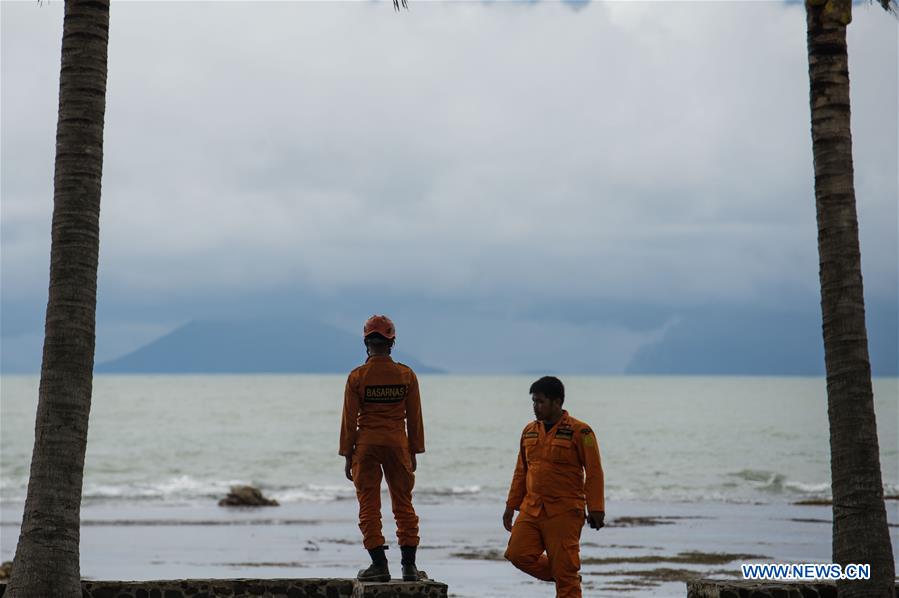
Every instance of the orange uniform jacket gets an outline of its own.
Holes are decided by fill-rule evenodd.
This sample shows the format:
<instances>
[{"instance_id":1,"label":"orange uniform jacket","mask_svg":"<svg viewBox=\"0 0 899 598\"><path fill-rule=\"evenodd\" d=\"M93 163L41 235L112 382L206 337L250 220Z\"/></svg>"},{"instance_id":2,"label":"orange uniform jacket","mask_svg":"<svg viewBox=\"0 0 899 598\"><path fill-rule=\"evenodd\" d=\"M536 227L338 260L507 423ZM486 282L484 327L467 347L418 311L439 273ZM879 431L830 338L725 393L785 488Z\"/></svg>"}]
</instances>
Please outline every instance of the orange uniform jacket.
<instances>
[{"instance_id":1,"label":"orange uniform jacket","mask_svg":"<svg viewBox=\"0 0 899 598\"><path fill-rule=\"evenodd\" d=\"M507 506L537 517L542 506L550 517L571 509L579 509L583 512L585 505L589 511L604 511L604 481L598 445L594 434L588 425L570 416L567 411L563 411L563 416L549 432L545 431L543 423L535 420L527 425L522 432L519 455L507 501Z\"/></svg>"},{"instance_id":2,"label":"orange uniform jacket","mask_svg":"<svg viewBox=\"0 0 899 598\"><path fill-rule=\"evenodd\" d=\"M403 364L394 362L390 356L370 356L363 365L356 368L349 374L345 389L344 406L341 426L339 454L345 456L352 454L356 445L364 444L405 447L414 453L424 453L424 436L418 380L412 369Z\"/></svg>"}]
</instances>

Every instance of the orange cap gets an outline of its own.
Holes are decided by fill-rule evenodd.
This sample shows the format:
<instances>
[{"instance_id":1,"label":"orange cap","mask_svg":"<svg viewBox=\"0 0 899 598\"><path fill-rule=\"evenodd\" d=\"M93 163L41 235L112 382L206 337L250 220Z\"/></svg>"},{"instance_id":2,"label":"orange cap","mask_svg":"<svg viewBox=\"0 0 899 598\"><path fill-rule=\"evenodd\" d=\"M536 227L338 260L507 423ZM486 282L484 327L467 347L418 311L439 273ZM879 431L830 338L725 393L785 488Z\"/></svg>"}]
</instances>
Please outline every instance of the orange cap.
<instances>
[{"instance_id":1,"label":"orange cap","mask_svg":"<svg viewBox=\"0 0 899 598\"><path fill-rule=\"evenodd\" d=\"M363 336L367 337L372 334L377 333L388 339L395 339L395 327L392 321L387 316L381 315L373 315L364 324Z\"/></svg>"}]
</instances>

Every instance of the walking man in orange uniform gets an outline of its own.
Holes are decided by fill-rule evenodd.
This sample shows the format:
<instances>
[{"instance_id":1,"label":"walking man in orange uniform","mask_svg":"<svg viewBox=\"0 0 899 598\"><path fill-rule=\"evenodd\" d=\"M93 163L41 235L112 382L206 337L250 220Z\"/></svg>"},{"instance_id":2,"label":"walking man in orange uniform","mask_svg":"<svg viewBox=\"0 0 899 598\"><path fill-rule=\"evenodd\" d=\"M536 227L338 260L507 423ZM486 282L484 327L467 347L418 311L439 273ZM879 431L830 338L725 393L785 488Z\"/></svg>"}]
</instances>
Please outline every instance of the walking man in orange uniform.
<instances>
[{"instance_id":1,"label":"walking man in orange uniform","mask_svg":"<svg viewBox=\"0 0 899 598\"><path fill-rule=\"evenodd\" d=\"M564 400L564 386L557 377L546 376L533 383L530 389L536 419L523 429L518 458L503 516L503 525L511 534L505 557L524 572L544 581L555 581L557 598L581 598L579 547L581 530L586 519L591 528L598 530L604 526L604 481L597 441L593 432L587 424L572 417L562 407ZM521 511L512 526L514 510Z\"/></svg>"},{"instance_id":2,"label":"walking man in orange uniform","mask_svg":"<svg viewBox=\"0 0 899 598\"><path fill-rule=\"evenodd\" d=\"M385 551L386 547L381 525L381 478L386 478L397 528L403 580L413 581L419 578L415 560L419 537L418 519L412 504L412 493L417 465L416 454L424 452L424 434L418 380L412 368L392 360L390 353L396 337L394 323L384 315L374 315L365 322L363 334L368 357L365 363L351 372L346 383L340 437L339 454L345 457L345 476L355 484L359 507L359 526L363 535L363 543L372 558L372 566L358 573L358 579L364 581L389 581L390 577Z\"/></svg>"}]
</instances>

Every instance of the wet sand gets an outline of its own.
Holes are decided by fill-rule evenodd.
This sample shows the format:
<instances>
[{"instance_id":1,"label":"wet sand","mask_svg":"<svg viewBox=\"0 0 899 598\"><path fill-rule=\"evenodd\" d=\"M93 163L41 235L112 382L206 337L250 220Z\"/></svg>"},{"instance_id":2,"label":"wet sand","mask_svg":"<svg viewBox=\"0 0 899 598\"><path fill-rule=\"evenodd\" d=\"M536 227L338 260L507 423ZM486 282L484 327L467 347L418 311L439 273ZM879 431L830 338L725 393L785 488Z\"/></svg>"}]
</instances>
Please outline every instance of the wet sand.
<instances>
[{"instance_id":1,"label":"wet sand","mask_svg":"<svg viewBox=\"0 0 899 598\"><path fill-rule=\"evenodd\" d=\"M130 580L214 577L349 577L367 563L356 524L355 501L345 500L331 502L294 504L268 508L245 509L149 504L145 507L123 507L113 504L87 504L82 511L82 572L85 578ZM830 507L817 505L629 502L610 502L606 528L600 531L583 529L581 558L585 595L643 595L684 597L684 581L692 576L738 577L742 562L830 562ZM533 580L502 559L508 536L501 524L502 504L455 500L448 504L419 504L422 535L419 564L432 578L449 584L453 597L526 597L553 596L552 585ZM0 529L0 559L11 560L15 547L22 504L4 504ZM389 502L385 502L385 535L392 547L388 552L395 574L399 571L393 524L389 517ZM890 523L899 522L899 505L888 504ZM899 528L891 527L896 542Z\"/></svg>"}]
</instances>

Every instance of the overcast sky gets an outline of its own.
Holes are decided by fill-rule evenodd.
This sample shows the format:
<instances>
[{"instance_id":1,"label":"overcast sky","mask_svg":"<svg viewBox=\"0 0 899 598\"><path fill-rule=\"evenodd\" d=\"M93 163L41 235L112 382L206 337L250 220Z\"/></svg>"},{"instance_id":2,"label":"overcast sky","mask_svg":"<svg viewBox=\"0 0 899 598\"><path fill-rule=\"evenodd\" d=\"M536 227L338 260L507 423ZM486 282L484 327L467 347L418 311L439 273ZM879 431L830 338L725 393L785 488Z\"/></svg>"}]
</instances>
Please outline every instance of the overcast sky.
<instances>
[{"instance_id":1,"label":"overcast sky","mask_svg":"<svg viewBox=\"0 0 899 598\"><path fill-rule=\"evenodd\" d=\"M101 229L98 361L111 358L192 319L224 314L263 315L276 308L354 329L368 312L392 309L405 317L409 352L460 372L533 366L521 339L545 338L552 354L597 353L605 371L621 371L638 347L661 339L678 309L727 305L790 309L816 308L818 283L804 10L801 4L714 2L692 3L414 2L399 14L387 2L229 3L112 3ZM2 265L3 351L38 356L47 285L62 2L4 2L2 6ZM868 302L897 303L897 21L876 7L857 6L849 36L856 184ZM549 317L548 305L641 306L662 315L651 321ZM479 347L457 350L473 330L487 332Z\"/></svg>"}]
</instances>

